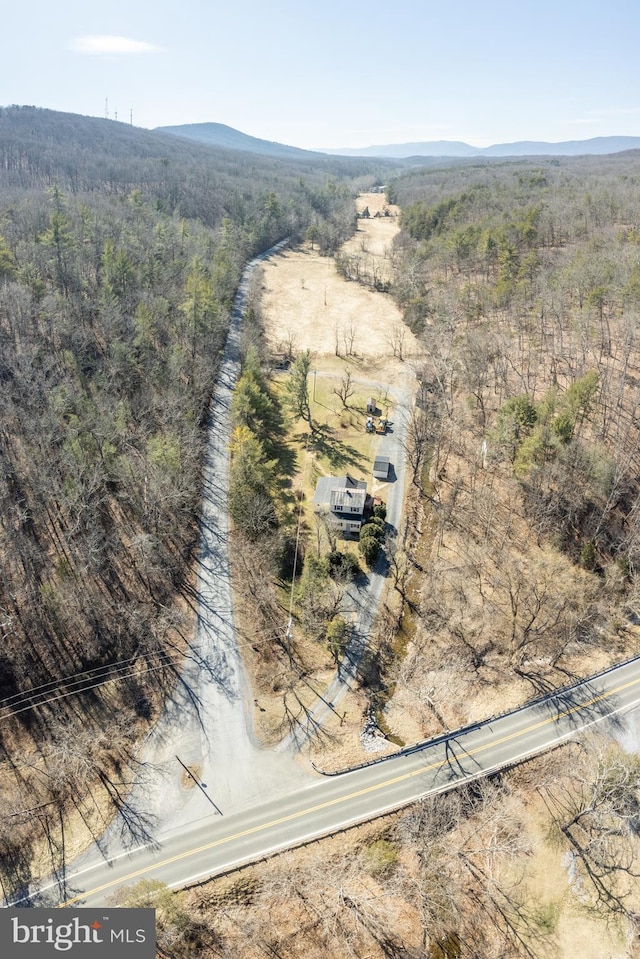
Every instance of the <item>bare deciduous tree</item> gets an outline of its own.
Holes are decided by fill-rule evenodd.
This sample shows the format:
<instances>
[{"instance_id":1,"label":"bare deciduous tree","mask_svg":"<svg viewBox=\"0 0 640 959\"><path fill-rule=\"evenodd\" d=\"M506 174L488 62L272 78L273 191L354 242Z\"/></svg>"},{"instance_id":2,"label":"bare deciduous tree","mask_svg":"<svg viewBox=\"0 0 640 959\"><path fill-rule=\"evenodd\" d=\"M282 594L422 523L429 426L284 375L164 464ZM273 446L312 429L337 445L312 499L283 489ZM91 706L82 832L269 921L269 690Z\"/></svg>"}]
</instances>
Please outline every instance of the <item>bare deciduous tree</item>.
<instances>
[{"instance_id":1,"label":"bare deciduous tree","mask_svg":"<svg viewBox=\"0 0 640 959\"><path fill-rule=\"evenodd\" d=\"M404 348L407 332L407 328L404 323L395 323L392 327L390 335L389 343L392 349L393 355L402 361L404 358Z\"/></svg>"},{"instance_id":2,"label":"bare deciduous tree","mask_svg":"<svg viewBox=\"0 0 640 959\"><path fill-rule=\"evenodd\" d=\"M597 738L591 738L583 744L582 753L571 766L571 775L545 786L543 792L563 845L568 843L572 858L571 877L581 897L587 896L590 908L606 916L619 915L638 920L635 892L640 876L640 843L638 839L640 824L640 758L636 755L623 753L620 748Z\"/></svg>"},{"instance_id":3,"label":"bare deciduous tree","mask_svg":"<svg viewBox=\"0 0 640 959\"><path fill-rule=\"evenodd\" d=\"M355 348L355 343L357 332L357 324L352 318L344 328L343 326L342 335L343 343L345 354L348 356L352 356L356 355Z\"/></svg>"},{"instance_id":4,"label":"bare deciduous tree","mask_svg":"<svg viewBox=\"0 0 640 959\"><path fill-rule=\"evenodd\" d=\"M355 393L355 384L353 383L351 370L347 368L338 387L334 387L332 392L340 398L344 409L347 409L349 401Z\"/></svg>"}]
</instances>

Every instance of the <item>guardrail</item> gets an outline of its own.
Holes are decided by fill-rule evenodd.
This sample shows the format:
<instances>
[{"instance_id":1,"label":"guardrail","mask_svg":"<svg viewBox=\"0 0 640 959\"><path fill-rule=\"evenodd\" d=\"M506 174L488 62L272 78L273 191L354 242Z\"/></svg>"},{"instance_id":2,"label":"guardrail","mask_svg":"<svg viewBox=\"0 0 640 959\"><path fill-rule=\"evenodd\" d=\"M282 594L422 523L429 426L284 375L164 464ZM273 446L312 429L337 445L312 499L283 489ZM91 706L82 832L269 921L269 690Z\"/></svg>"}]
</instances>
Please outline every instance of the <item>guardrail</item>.
<instances>
[{"instance_id":1,"label":"guardrail","mask_svg":"<svg viewBox=\"0 0 640 959\"><path fill-rule=\"evenodd\" d=\"M614 664L599 672L538 696L513 709L507 709L501 712L493 714L489 717L440 734L431 738L404 747L396 752L387 754L343 769L334 771L321 769L311 760L311 766L318 774L329 777L338 776L382 763L429 748L467 734L472 731L477 730L507 716L516 714L534 706L543 704L597 680L624 666L636 661L640 661L640 653Z\"/></svg>"}]
</instances>

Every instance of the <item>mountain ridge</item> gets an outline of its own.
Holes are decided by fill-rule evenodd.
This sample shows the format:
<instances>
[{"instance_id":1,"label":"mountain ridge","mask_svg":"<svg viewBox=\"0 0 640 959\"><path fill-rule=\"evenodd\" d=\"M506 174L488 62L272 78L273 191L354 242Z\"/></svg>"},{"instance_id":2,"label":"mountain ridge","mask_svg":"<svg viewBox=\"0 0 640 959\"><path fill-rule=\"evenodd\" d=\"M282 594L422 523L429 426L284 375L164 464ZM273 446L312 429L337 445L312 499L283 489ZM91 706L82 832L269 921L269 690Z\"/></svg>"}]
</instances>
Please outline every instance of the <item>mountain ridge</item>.
<instances>
[{"instance_id":1,"label":"mountain ridge","mask_svg":"<svg viewBox=\"0 0 640 959\"><path fill-rule=\"evenodd\" d=\"M640 136L606 136L557 142L526 140L493 144L487 147L476 147L463 141L442 140L373 145L360 148L326 148L311 150L255 137L222 123L207 122L156 127L153 132L174 136L212 146L283 158L316 158L320 156L333 156L406 160L419 157L468 158L530 156L561 156L604 155L640 148Z\"/></svg>"},{"instance_id":2,"label":"mountain ridge","mask_svg":"<svg viewBox=\"0 0 640 959\"><path fill-rule=\"evenodd\" d=\"M295 158L317 158L322 155L322 151L312 151L251 136L227 125L213 122L156 127L153 131L192 140L212 146L221 147L276 157Z\"/></svg>"},{"instance_id":3,"label":"mountain ridge","mask_svg":"<svg viewBox=\"0 0 640 959\"><path fill-rule=\"evenodd\" d=\"M487 147L475 147L462 141L428 141L378 145L361 148L345 148L325 149L324 152L342 156L379 157L391 159L406 159L417 156L446 157L473 157L552 156L606 155L632 149L640 149L640 136L607 136L590 138L585 140L572 140L556 142L538 141L517 141L506 143L493 144Z\"/></svg>"}]
</instances>

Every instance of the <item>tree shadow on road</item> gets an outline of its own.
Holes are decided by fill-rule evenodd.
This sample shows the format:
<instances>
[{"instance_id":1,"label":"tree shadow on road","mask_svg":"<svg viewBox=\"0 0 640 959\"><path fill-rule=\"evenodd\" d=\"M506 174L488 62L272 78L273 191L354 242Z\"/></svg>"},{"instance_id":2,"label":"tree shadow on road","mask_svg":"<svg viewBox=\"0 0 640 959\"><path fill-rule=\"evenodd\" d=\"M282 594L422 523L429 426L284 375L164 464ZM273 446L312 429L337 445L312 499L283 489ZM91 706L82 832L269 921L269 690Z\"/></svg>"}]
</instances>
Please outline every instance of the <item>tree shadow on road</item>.
<instances>
[{"instance_id":1,"label":"tree shadow on road","mask_svg":"<svg viewBox=\"0 0 640 959\"><path fill-rule=\"evenodd\" d=\"M554 718L556 722L564 721L576 731L600 721L607 721L611 728L620 730L624 727L621 717L615 712L619 704L618 698L614 694L606 693L595 681L586 683L574 688L570 688L551 693L547 699L541 702L541 707Z\"/></svg>"},{"instance_id":2,"label":"tree shadow on road","mask_svg":"<svg viewBox=\"0 0 640 959\"><path fill-rule=\"evenodd\" d=\"M476 774L482 769L481 765L457 739L453 738L449 738L445 740L445 752L446 766L449 770L452 778L456 779L460 777L467 778ZM466 768L469 764L471 768Z\"/></svg>"},{"instance_id":3,"label":"tree shadow on road","mask_svg":"<svg viewBox=\"0 0 640 959\"><path fill-rule=\"evenodd\" d=\"M317 690L313 690L316 697L310 705L302 700L297 691L294 689L285 693L283 697L284 712L280 727L280 734L282 739L287 739L294 743L297 750L312 742L325 745L335 744L338 740L338 736L327 728L325 721L318 715L318 702L322 702L336 716L340 715L332 702L328 701Z\"/></svg>"}]
</instances>

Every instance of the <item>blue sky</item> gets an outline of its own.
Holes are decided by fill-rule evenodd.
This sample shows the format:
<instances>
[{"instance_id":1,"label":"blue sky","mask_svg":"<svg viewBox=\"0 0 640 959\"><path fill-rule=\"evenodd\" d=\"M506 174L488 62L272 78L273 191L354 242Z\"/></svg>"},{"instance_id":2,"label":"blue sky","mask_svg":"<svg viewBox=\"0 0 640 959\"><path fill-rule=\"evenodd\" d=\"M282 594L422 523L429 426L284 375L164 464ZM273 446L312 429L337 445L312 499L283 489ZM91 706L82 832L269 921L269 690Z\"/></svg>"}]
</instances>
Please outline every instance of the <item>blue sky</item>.
<instances>
[{"instance_id":1,"label":"blue sky","mask_svg":"<svg viewBox=\"0 0 640 959\"><path fill-rule=\"evenodd\" d=\"M103 117L107 98L110 116L144 127L206 121L222 122L252 135L308 148L352 146L440 139L463 140L478 146L523 139L562 140L607 135L640 135L640 3L636 0L483 0L367 0L318 0L314 3L285 0L106 0L102 4L80 0L33 0L4 9L0 39L0 105L26 104Z\"/></svg>"}]
</instances>

